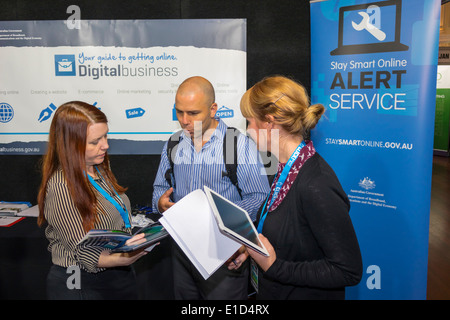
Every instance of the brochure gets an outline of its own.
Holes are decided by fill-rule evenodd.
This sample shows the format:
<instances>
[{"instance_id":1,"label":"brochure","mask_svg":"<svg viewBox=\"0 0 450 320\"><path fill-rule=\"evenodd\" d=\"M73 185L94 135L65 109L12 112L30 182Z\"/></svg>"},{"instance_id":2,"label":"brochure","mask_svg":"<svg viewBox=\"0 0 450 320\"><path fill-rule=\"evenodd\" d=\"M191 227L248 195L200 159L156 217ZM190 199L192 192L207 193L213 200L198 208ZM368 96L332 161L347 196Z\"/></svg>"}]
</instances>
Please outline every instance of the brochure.
<instances>
[{"instance_id":1,"label":"brochure","mask_svg":"<svg viewBox=\"0 0 450 320\"><path fill-rule=\"evenodd\" d=\"M197 189L184 197L164 212L159 221L168 231L171 236L198 270L205 280L207 279L235 253L241 247L240 243L221 233L216 222L206 195L201 189Z\"/></svg>"},{"instance_id":2,"label":"brochure","mask_svg":"<svg viewBox=\"0 0 450 320\"><path fill-rule=\"evenodd\" d=\"M21 211L28 209L31 205L30 203L26 202L14 202L0 201L0 216L9 216L13 217L14 216L18 216Z\"/></svg>"},{"instance_id":3,"label":"brochure","mask_svg":"<svg viewBox=\"0 0 450 320\"><path fill-rule=\"evenodd\" d=\"M169 235L165 228L158 223L152 223L140 229L132 235L122 231L114 230L104 230L94 229L89 231L78 244L84 246L96 246L111 250L112 253L123 252L129 252L137 250L137 249L146 248L158 242ZM141 243L129 246L125 244L127 240L140 233L145 233L145 241Z\"/></svg>"}]
</instances>

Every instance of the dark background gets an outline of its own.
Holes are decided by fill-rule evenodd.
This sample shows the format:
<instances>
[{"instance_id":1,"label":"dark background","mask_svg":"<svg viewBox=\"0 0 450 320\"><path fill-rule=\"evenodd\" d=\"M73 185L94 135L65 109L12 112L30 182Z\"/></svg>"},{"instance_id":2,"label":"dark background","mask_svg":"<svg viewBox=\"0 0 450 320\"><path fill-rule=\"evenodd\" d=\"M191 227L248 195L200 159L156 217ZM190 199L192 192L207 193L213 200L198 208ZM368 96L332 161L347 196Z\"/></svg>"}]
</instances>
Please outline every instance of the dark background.
<instances>
[{"instance_id":1,"label":"dark background","mask_svg":"<svg viewBox=\"0 0 450 320\"><path fill-rule=\"evenodd\" d=\"M281 74L292 77L310 89L310 12L308 0L142 0L122 1L124 0L68 1L0 0L0 20L66 20L71 14L66 13L68 6L74 4L80 7L82 20L95 19L206 19L245 18L247 22L247 86L249 87L266 76L274 74ZM43 156L0 155L0 201L26 201L36 204L37 191L40 183L40 161ZM112 169L121 184L128 187L127 193L133 205L151 205L152 185L160 159L160 155L110 155Z\"/></svg>"},{"instance_id":2,"label":"dark background","mask_svg":"<svg viewBox=\"0 0 450 320\"><path fill-rule=\"evenodd\" d=\"M0 0L0 20L66 20L71 14L66 12L68 6L74 4L79 6L81 11L81 19L103 19L108 20L131 19L209 19L244 18L247 22L247 88L267 75L278 74L289 76L303 83L309 91L310 85L310 12L308 0L139 0L124 1L122 0L72 1ZM44 229L37 227L35 218L27 218L13 226L6 228L0 228L0 299L45 299L45 278L51 263L50 256L46 249L48 243L44 235ZM0 155L0 201L27 201L35 205L41 177L40 172L40 163L42 156ZM150 205L154 180L160 159L160 155L110 155L111 166L120 184L129 187L127 193L133 205ZM139 294L142 299L173 299L171 261L170 252L171 242L167 240L154 249L152 253L139 260L135 265L139 286Z\"/></svg>"},{"instance_id":3,"label":"dark background","mask_svg":"<svg viewBox=\"0 0 450 320\"><path fill-rule=\"evenodd\" d=\"M243 18L247 19L247 88L267 75L281 74L293 77L310 89L310 23L309 0L112 0L69 1L11 0L0 0L0 20L65 20L71 15L66 12L68 6L74 4L80 6L82 19L200 19ZM43 234L43 230L36 227L36 219L27 218L10 228L0 228L0 300L9 299L45 299L45 277L51 264L50 258L45 249L48 243ZM39 163L41 156L22 156L0 155L0 200L9 201L28 201L35 205L40 180ZM159 155L111 155L111 165L120 183L129 187L128 194L133 204L150 204L153 182L159 162ZM172 299L171 284L170 243L165 242L136 264L137 275L140 282L140 295L145 299ZM441 297L442 277L434 275L439 283L437 297ZM443 254L438 254L440 264ZM444 267L443 274L449 273ZM443 5L450 0L442 0ZM441 236L437 242L442 243Z\"/></svg>"}]
</instances>

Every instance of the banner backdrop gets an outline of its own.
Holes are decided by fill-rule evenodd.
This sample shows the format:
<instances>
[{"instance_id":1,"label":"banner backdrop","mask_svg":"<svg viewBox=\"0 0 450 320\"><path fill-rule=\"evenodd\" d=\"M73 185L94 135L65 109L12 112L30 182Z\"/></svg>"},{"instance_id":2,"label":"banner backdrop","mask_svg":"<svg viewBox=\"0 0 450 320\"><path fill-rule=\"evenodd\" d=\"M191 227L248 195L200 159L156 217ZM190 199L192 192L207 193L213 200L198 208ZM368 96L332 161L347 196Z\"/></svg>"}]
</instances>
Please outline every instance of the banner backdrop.
<instances>
[{"instance_id":1,"label":"banner backdrop","mask_svg":"<svg viewBox=\"0 0 450 320\"><path fill-rule=\"evenodd\" d=\"M245 131L245 120L239 111L239 101L246 88L246 19L214 20L80 20L79 29L70 27L69 21L0 21L0 154L45 154L49 128L54 110L63 103L74 100L80 100L97 105L109 118L110 154L160 154L163 144L173 132L180 129L174 113L175 94L179 83L191 76L200 75L210 80L216 90L216 101L219 107L217 115L230 125Z\"/></svg>"},{"instance_id":2,"label":"banner backdrop","mask_svg":"<svg viewBox=\"0 0 450 320\"><path fill-rule=\"evenodd\" d=\"M346 299L426 299L426 291L433 140L440 13L440 0L394 0L382 1L352 0L331 0L327 1L311 1L312 103L323 103L327 110L314 132L312 138L318 150L335 170L351 202L350 214L358 237L363 258L364 271L362 280L358 286L347 288Z\"/></svg>"},{"instance_id":3,"label":"banner backdrop","mask_svg":"<svg viewBox=\"0 0 450 320\"><path fill-rule=\"evenodd\" d=\"M450 140L450 65L439 65L438 68L437 87L436 98L436 109L434 133L434 153L445 156L449 156Z\"/></svg>"}]
</instances>

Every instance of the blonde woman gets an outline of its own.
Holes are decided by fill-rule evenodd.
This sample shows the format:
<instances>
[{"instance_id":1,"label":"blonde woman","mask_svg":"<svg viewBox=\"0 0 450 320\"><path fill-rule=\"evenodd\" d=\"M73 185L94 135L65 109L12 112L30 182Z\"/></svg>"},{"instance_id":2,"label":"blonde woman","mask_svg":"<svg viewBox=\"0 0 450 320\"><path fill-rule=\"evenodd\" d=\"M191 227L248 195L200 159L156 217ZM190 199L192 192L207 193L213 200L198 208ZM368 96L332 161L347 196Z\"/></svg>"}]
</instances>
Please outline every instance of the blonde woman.
<instances>
[{"instance_id":1,"label":"blonde woman","mask_svg":"<svg viewBox=\"0 0 450 320\"><path fill-rule=\"evenodd\" d=\"M253 264L252 277L258 289L258 299L345 299L345 287L358 284L362 275L362 261L358 243L349 214L350 203L333 170L314 148L312 141L308 140L310 130L314 128L325 110L323 104L310 105L308 94L303 86L288 78L281 76L268 77L257 83L244 94L241 100L241 112L248 121L248 132L260 150L267 150L276 156L279 161L278 169L273 181L270 194L258 212L256 223L261 239L271 255L267 258L248 248Z\"/></svg>"}]
</instances>

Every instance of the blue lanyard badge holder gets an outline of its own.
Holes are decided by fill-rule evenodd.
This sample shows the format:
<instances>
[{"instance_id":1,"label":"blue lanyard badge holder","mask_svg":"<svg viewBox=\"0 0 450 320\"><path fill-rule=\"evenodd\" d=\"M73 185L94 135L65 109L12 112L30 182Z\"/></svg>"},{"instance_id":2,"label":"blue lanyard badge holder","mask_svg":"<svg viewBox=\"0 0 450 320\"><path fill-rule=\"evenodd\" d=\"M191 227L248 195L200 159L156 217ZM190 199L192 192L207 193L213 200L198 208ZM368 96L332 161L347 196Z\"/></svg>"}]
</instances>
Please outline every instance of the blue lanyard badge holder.
<instances>
[{"instance_id":1,"label":"blue lanyard badge holder","mask_svg":"<svg viewBox=\"0 0 450 320\"><path fill-rule=\"evenodd\" d=\"M301 150L305 145L304 141L302 141L295 150L286 164L281 173L279 178L276 183L274 190L269 206L267 206L268 199L270 198L270 193L267 198L262 209L260 218L257 229L258 233L262 233L263 225L268 213L269 209L272 205L276 199L283 185L286 180L290 170L292 166L298 157ZM258 293L258 267L253 259L251 259L251 265L250 270L251 278L251 284ZM276 179L275 175L274 182Z\"/></svg>"}]
</instances>

